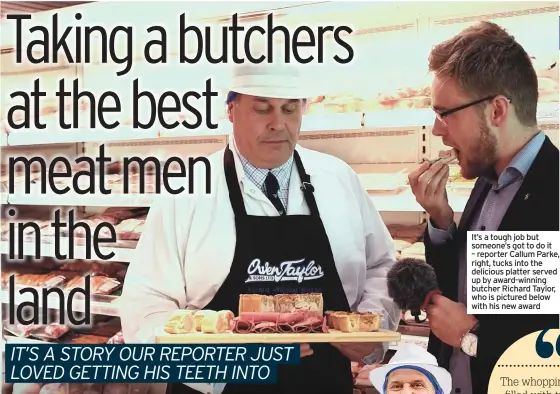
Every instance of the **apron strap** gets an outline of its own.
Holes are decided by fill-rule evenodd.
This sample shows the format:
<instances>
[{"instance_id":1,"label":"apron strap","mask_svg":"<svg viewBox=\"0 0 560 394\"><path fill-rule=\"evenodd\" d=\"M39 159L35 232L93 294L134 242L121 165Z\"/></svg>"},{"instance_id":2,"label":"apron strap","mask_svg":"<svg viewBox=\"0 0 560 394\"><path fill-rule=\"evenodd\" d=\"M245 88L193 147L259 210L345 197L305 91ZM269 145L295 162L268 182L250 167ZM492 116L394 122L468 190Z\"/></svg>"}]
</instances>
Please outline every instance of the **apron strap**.
<instances>
[{"instance_id":1,"label":"apron strap","mask_svg":"<svg viewBox=\"0 0 560 394\"><path fill-rule=\"evenodd\" d=\"M306 173L297 150L294 150L294 158L297 169L300 177L302 181L302 185L300 188L304 194L305 199L308 206L310 210L312 216L320 216L317 204L313 194L314 188L311 182L310 176Z\"/></svg>"},{"instance_id":2,"label":"apron strap","mask_svg":"<svg viewBox=\"0 0 560 394\"><path fill-rule=\"evenodd\" d=\"M224 154L224 168L227 185L228 187L230 200L235 216L246 216L247 214L244 203L241 191L239 185L239 181L237 175L233 154L228 144L226 147Z\"/></svg>"},{"instance_id":3,"label":"apron strap","mask_svg":"<svg viewBox=\"0 0 560 394\"><path fill-rule=\"evenodd\" d=\"M233 154L228 144L226 147L224 154L224 168L226 180L229 192L230 201L235 215L238 216L246 216L247 214L239 184ZM309 208L312 216L320 216L317 204L313 194L314 188L311 182L310 177L305 171L298 152L294 149L294 159L298 173L302 181L302 185L300 188L304 194L304 197Z\"/></svg>"}]
</instances>

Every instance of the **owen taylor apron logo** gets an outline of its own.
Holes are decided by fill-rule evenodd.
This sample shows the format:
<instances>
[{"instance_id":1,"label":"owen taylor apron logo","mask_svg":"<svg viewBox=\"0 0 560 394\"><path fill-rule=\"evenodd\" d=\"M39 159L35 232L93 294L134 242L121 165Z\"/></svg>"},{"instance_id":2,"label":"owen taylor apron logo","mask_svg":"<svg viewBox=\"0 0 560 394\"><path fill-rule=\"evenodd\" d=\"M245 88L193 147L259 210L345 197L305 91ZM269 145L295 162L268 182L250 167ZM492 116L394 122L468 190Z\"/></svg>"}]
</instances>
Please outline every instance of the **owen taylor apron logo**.
<instances>
[{"instance_id":1,"label":"owen taylor apron logo","mask_svg":"<svg viewBox=\"0 0 560 394\"><path fill-rule=\"evenodd\" d=\"M284 261L277 265L272 265L267 262L262 263L260 259L254 259L250 264L247 270L248 277L245 283L256 282L276 282L295 281L299 283L305 281L318 279L324 276L323 268L317 264L313 260L306 263L306 259L295 260L291 261Z\"/></svg>"}]
</instances>

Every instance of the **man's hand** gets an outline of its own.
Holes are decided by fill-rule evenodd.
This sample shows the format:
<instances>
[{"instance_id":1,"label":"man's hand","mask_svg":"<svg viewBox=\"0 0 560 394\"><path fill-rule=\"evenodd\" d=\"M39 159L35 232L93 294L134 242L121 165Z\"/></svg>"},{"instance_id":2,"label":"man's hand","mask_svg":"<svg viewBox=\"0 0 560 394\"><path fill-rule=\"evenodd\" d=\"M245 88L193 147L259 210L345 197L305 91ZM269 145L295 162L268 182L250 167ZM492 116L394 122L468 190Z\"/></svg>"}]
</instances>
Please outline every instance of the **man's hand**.
<instances>
[{"instance_id":1,"label":"man's hand","mask_svg":"<svg viewBox=\"0 0 560 394\"><path fill-rule=\"evenodd\" d=\"M426 211L437 228L446 230L453 222L454 218L454 214L452 209L448 202L446 191L446 185L449 175L449 166L438 162L431 166L427 161L408 175L409 183L417 201Z\"/></svg>"},{"instance_id":2,"label":"man's hand","mask_svg":"<svg viewBox=\"0 0 560 394\"><path fill-rule=\"evenodd\" d=\"M441 295L434 295L432 298L432 303L428 306L426 311L430 327L435 336L445 343L456 348L460 348L462 336L475 326L477 321L475 317L467 314L465 305L453 301Z\"/></svg>"},{"instance_id":3,"label":"man's hand","mask_svg":"<svg viewBox=\"0 0 560 394\"><path fill-rule=\"evenodd\" d=\"M341 353L351 361L355 362L362 363L363 358L370 355L378 348L382 347L384 345L381 343L331 343L331 345L338 349Z\"/></svg>"},{"instance_id":4,"label":"man's hand","mask_svg":"<svg viewBox=\"0 0 560 394\"><path fill-rule=\"evenodd\" d=\"M309 356L313 354L313 350L310 346L309 344L300 344L300 355L301 359L303 357Z\"/></svg>"}]
</instances>

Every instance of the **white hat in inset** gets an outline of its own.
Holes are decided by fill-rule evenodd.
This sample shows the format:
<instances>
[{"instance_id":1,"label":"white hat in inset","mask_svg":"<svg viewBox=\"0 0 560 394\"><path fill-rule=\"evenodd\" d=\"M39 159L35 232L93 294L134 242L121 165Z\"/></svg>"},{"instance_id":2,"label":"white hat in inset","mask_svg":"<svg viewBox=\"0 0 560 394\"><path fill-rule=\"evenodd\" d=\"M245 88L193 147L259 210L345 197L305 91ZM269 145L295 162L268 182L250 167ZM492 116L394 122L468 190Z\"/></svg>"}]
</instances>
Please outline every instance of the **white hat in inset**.
<instances>
[{"instance_id":1,"label":"white hat in inset","mask_svg":"<svg viewBox=\"0 0 560 394\"><path fill-rule=\"evenodd\" d=\"M299 66L279 62L277 63L249 64L245 64L234 66L232 80L227 90L242 94L270 98L293 99L304 99L313 96L308 87L306 87L306 81L303 77Z\"/></svg>"},{"instance_id":2,"label":"white hat in inset","mask_svg":"<svg viewBox=\"0 0 560 394\"><path fill-rule=\"evenodd\" d=\"M419 369L424 370L431 374L436 382L433 382L441 388L440 393L445 394L449 394L452 389L452 379L450 374L446 369L439 367L436 358L422 347L414 344L406 343L402 343L395 354L387 364L373 370L370 374L370 380L377 391L384 394L384 386L387 375L395 368L411 367L411 369Z\"/></svg>"}]
</instances>

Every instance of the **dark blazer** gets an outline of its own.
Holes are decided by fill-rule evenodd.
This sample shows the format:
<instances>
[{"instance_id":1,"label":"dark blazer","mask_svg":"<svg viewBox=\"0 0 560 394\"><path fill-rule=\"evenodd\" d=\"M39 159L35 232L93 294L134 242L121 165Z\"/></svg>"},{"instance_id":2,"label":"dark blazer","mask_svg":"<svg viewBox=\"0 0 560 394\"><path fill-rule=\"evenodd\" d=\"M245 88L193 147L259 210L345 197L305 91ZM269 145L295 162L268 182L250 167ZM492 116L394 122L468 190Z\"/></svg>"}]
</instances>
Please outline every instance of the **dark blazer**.
<instances>
[{"instance_id":1,"label":"dark blazer","mask_svg":"<svg viewBox=\"0 0 560 394\"><path fill-rule=\"evenodd\" d=\"M502 220L499 231L559 231L559 151L547 137ZM551 324L554 329L559 327L559 315L489 315L474 315L480 322L478 337L478 356L471 358L471 376L474 394L486 394L491 374L495 365L500 357L510 345L528 334L545 329ZM426 260L434 268L439 284L444 296L457 302L458 290L458 257L460 246L466 243L467 231L473 214L483 201L491 186L479 178L468 201L453 240L441 246L435 246L431 244L427 228L424 237ZM452 349L431 334L429 340L428 351L436 357L441 366L448 368ZM528 193L530 198L524 199Z\"/></svg>"}]
</instances>

